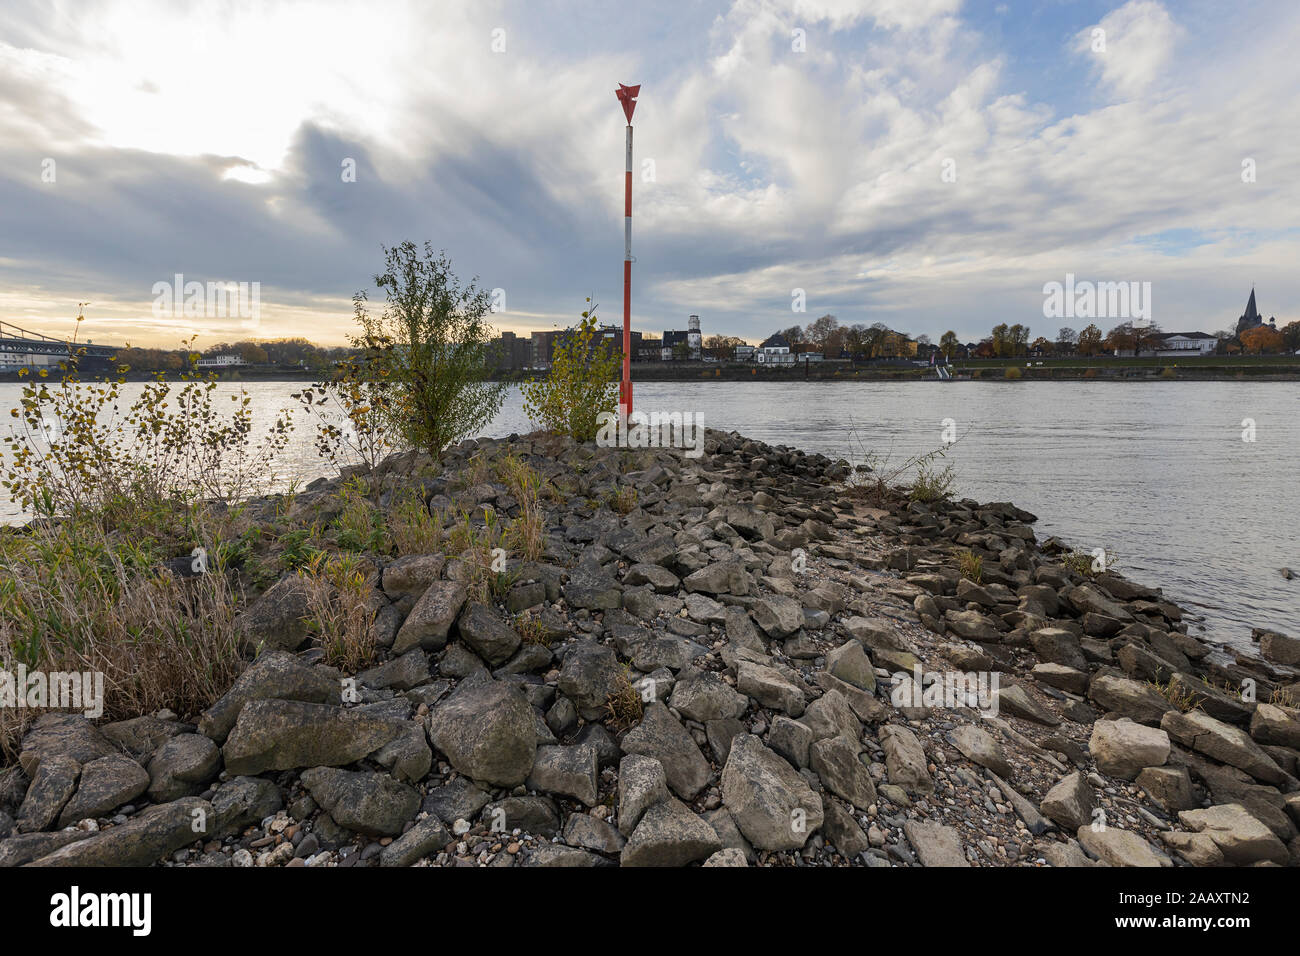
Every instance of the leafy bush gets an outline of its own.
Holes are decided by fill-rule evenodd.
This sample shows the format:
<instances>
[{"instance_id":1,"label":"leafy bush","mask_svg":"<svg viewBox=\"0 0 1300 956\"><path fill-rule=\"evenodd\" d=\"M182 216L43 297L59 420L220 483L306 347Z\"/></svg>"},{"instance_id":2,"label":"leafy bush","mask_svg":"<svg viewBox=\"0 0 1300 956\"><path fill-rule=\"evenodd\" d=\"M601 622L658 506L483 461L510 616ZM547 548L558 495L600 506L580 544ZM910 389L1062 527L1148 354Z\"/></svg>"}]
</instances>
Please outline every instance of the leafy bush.
<instances>
[{"instance_id":1,"label":"leafy bush","mask_svg":"<svg viewBox=\"0 0 1300 956\"><path fill-rule=\"evenodd\" d=\"M581 441L591 441L598 434L600 413L612 413L616 410L618 395L618 373L621 363L621 351L604 349L596 339L598 328L596 310L594 306L583 312L579 324L555 345L551 367L546 377L523 385L524 409L530 420L545 430Z\"/></svg>"},{"instance_id":2,"label":"leafy bush","mask_svg":"<svg viewBox=\"0 0 1300 956\"><path fill-rule=\"evenodd\" d=\"M352 341L364 351L370 377L390 385L380 414L402 442L438 458L446 447L480 431L489 424L501 407L507 385L490 381L489 345L493 330L486 319L490 312L490 296L472 282L462 287L444 253L435 254L427 241L422 255L413 242L406 241L393 248L385 248L386 269L373 280L386 294L386 309L377 317L368 312L363 291L354 297L356 319L362 331Z\"/></svg>"},{"instance_id":3,"label":"leafy bush","mask_svg":"<svg viewBox=\"0 0 1300 956\"><path fill-rule=\"evenodd\" d=\"M289 440L292 424L290 414L282 411L264 437L253 442L251 396L244 390L227 396L234 407L222 412L216 376L196 374L197 353L190 353L190 367L178 388L158 374L121 415L126 366L118 366L116 378L90 382L79 379L76 354L59 364L63 374L59 382L50 384L43 369L36 380L25 382L18 406L10 411L18 423L5 441L9 452L0 451L4 470L1 484L24 509L44 516L100 513L110 520L123 509L150 508L161 502L183 504L201 496L230 506L275 480L274 464Z\"/></svg>"},{"instance_id":4,"label":"leafy bush","mask_svg":"<svg viewBox=\"0 0 1300 956\"><path fill-rule=\"evenodd\" d=\"M370 474L389 453L406 448L395 419L398 390L387 378L374 378L363 364L351 358L340 365L337 377L314 384L293 395L308 413L318 417L315 443L318 455L335 467L356 466ZM363 298L354 298L356 309L363 309Z\"/></svg>"}]
</instances>

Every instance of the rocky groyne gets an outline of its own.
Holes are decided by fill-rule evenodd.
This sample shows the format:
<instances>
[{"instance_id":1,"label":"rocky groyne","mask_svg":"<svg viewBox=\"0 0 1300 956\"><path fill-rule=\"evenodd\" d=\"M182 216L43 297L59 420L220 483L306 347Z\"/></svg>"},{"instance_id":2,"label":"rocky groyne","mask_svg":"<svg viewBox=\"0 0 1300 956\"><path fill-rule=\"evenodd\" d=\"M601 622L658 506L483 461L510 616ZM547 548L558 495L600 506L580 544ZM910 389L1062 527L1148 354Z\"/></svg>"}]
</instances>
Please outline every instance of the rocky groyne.
<instances>
[{"instance_id":1,"label":"rocky groyne","mask_svg":"<svg viewBox=\"0 0 1300 956\"><path fill-rule=\"evenodd\" d=\"M448 451L440 477L420 479L427 507L457 509L477 522L521 507L501 483L456 481L473 460L515 454L564 495L544 502L545 549L535 561L507 555L506 586L476 601L461 556L439 552L372 561L369 604L379 659L357 674L331 667L306 627L303 589L290 575L259 594L241 614L250 663L228 692L201 714L156 713L107 723L58 712L41 715L25 734L18 763L0 772L0 865L404 866L1144 866L1300 864L1300 711L1300 640L1262 633L1260 660L1218 654L1187 633L1182 611L1159 592L1080 564L1059 541L1036 539L1033 516L1008 503L917 502L896 491L854 487L846 463L711 431L701 458L520 437L467 443ZM292 505L307 521L328 518L340 481L318 481Z\"/></svg>"}]
</instances>

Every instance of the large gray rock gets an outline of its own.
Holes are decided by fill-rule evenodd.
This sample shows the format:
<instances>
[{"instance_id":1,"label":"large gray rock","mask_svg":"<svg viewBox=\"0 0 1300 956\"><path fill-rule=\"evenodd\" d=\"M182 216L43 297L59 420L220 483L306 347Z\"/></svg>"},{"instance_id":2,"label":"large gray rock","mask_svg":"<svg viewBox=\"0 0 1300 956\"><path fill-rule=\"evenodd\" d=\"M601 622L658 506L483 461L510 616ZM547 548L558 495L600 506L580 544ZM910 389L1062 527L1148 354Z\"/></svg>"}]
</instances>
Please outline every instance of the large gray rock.
<instances>
[{"instance_id":1,"label":"large gray rock","mask_svg":"<svg viewBox=\"0 0 1300 956\"><path fill-rule=\"evenodd\" d=\"M812 731L805 725L788 717L778 715L772 720L767 741L768 746L797 768L807 767L809 762L809 752L813 739Z\"/></svg>"},{"instance_id":2,"label":"large gray rock","mask_svg":"<svg viewBox=\"0 0 1300 956\"><path fill-rule=\"evenodd\" d=\"M774 668L747 661L740 661L737 666L737 685L739 692L757 701L760 705L781 711L796 718L803 714L806 704L806 698L803 691Z\"/></svg>"},{"instance_id":3,"label":"large gray rock","mask_svg":"<svg viewBox=\"0 0 1300 956\"><path fill-rule=\"evenodd\" d=\"M378 718L357 709L347 710L332 705L273 699L246 702L222 750L226 770L233 775L256 775L269 770L283 770L317 766L341 766L353 763L379 750L405 732L406 722Z\"/></svg>"},{"instance_id":4,"label":"large gray rock","mask_svg":"<svg viewBox=\"0 0 1300 956\"><path fill-rule=\"evenodd\" d=\"M945 621L949 629L963 638L985 643L998 643L1001 639L1001 633L992 619L978 611L972 610L957 611L951 610L945 612Z\"/></svg>"},{"instance_id":5,"label":"large gray rock","mask_svg":"<svg viewBox=\"0 0 1300 956\"><path fill-rule=\"evenodd\" d=\"M1004 715L1008 715L1050 726L1055 726L1061 723L1060 719L1036 701L1019 685L1011 685L998 689L995 699L997 711Z\"/></svg>"},{"instance_id":6,"label":"large gray rock","mask_svg":"<svg viewBox=\"0 0 1300 956\"><path fill-rule=\"evenodd\" d=\"M537 743L536 723L533 709L518 690L501 681L463 682L448 699L436 707L430 716L429 737L456 769L477 781L503 786L514 786L524 781L533 765Z\"/></svg>"},{"instance_id":7,"label":"large gray rock","mask_svg":"<svg viewBox=\"0 0 1300 956\"><path fill-rule=\"evenodd\" d=\"M185 796L198 796L221 769L221 752L212 740L202 734L180 734L168 740L155 754L149 764L149 795L156 803L167 803Z\"/></svg>"},{"instance_id":8,"label":"large gray rock","mask_svg":"<svg viewBox=\"0 0 1300 956\"><path fill-rule=\"evenodd\" d=\"M587 720L595 720L608 715L609 698L625 690L628 680L625 669L620 664L613 648L593 641L581 641L568 649L564 656L557 686L558 691L572 701L582 717Z\"/></svg>"},{"instance_id":9,"label":"large gray rock","mask_svg":"<svg viewBox=\"0 0 1300 956\"><path fill-rule=\"evenodd\" d=\"M1080 615L1091 613L1113 618L1125 622L1130 621L1134 618L1124 605L1117 602L1104 593L1099 587L1091 584L1085 584L1074 587L1063 595Z\"/></svg>"},{"instance_id":10,"label":"large gray rock","mask_svg":"<svg viewBox=\"0 0 1300 956\"><path fill-rule=\"evenodd\" d=\"M1152 868L1173 866L1173 861L1139 834L1129 830L1119 829L1113 826L1098 827L1090 823L1080 827L1076 832L1076 837L1081 846L1090 854L1108 865L1116 867L1137 867Z\"/></svg>"},{"instance_id":11,"label":"large gray rock","mask_svg":"<svg viewBox=\"0 0 1300 956\"><path fill-rule=\"evenodd\" d=\"M623 849L620 858L620 865L634 867L643 866L680 867L695 861L703 861L722 848L721 842L712 827L679 801L671 798L647 809Z\"/></svg>"},{"instance_id":12,"label":"large gray rock","mask_svg":"<svg viewBox=\"0 0 1300 956\"><path fill-rule=\"evenodd\" d=\"M749 867L743 851L735 848L724 848L711 855L702 865L706 867Z\"/></svg>"},{"instance_id":13,"label":"large gray rock","mask_svg":"<svg viewBox=\"0 0 1300 956\"><path fill-rule=\"evenodd\" d=\"M566 602L572 607L596 610L606 610L622 607L622 588L609 572L600 565L593 562L582 562L569 572L568 580L563 584L563 594Z\"/></svg>"},{"instance_id":14,"label":"large gray rock","mask_svg":"<svg viewBox=\"0 0 1300 956\"><path fill-rule=\"evenodd\" d=\"M420 806L420 794L413 788L381 773L344 771L333 767L314 767L301 774L302 784L339 825L353 831L373 836L396 835L401 833L406 822L414 817Z\"/></svg>"},{"instance_id":15,"label":"large gray rock","mask_svg":"<svg viewBox=\"0 0 1300 956\"><path fill-rule=\"evenodd\" d=\"M551 839L560 833L559 810L555 802L548 797L525 795L516 797L508 797L490 804L483 809L482 819L489 822L495 832L510 832L517 828L524 833Z\"/></svg>"},{"instance_id":16,"label":"large gray rock","mask_svg":"<svg viewBox=\"0 0 1300 956\"><path fill-rule=\"evenodd\" d=\"M888 649L898 651L912 651L911 643L897 630L896 625L887 618L854 616L843 621L843 628L852 638L862 643L865 647L875 650Z\"/></svg>"},{"instance_id":17,"label":"large gray rock","mask_svg":"<svg viewBox=\"0 0 1300 956\"><path fill-rule=\"evenodd\" d=\"M1281 707L1261 702L1255 709L1250 722L1250 733L1253 739L1260 744L1286 747L1300 751L1300 722Z\"/></svg>"},{"instance_id":18,"label":"large gray rock","mask_svg":"<svg viewBox=\"0 0 1300 956\"><path fill-rule=\"evenodd\" d=\"M869 849L869 840L852 814L841 806L837 800L827 800L824 805L824 820L821 831L824 836L842 856L852 860Z\"/></svg>"},{"instance_id":19,"label":"large gray rock","mask_svg":"<svg viewBox=\"0 0 1300 956\"><path fill-rule=\"evenodd\" d=\"M451 842L452 836L437 816L431 814L420 821L382 850L380 854L381 867L408 867L425 857L435 853Z\"/></svg>"},{"instance_id":20,"label":"large gray rock","mask_svg":"<svg viewBox=\"0 0 1300 956\"><path fill-rule=\"evenodd\" d=\"M1136 782L1147 794L1152 801L1169 813L1196 808L1198 804L1193 793L1190 777L1186 767L1175 767L1162 766L1145 768L1136 776Z\"/></svg>"},{"instance_id":21,"label":"large gray rock","mask_svg":"<svg viewBox=\"0 0 1300 956\"><path fill-rule=\"evenodd\" d=\"M24 733L18 762L24 774L29 778L33 777L42 758L47 755L56 755L70 759L79 764L85 764L102 757L119 753L118 748L81 714L42 713Z\"/></svg>"},{"instance_id":22,"label":"large gray rock","mask_svg":"<svg viewBox=\"0 0 1300 956\"><path fill-rule=\"evenodd\" d=\"M915 850L922 865L926 867L968 867L959 834L954 828L935 822L928 822L917 820L908 820L904 826L905 835Z\"/></svg>"},{"instance_id":23,"label":"large gray rock","mask_svg":"<svg viewBox=\"0 0 1300 956\"><path fill-rule=\"evenodd\" d=\"M855 740L861 736L861 724L845 695L836 690L829 690L807 707L800 721L812 730L814 741L843 734Z\"/></svg>"},{"instance_id":24,"label":"large gray rock","mask_svg":"<svg viewBox=\"0 0 1300 956\"><path fill-rule=\"evenodd\" d=\"M881 727L878 735L885 754L888 779L890 783L912 791L931 792L935 787L928 770L928 762L921 743L911 730L900 725L890 724Z\"/></svg>"},{"instance_id":25,"label":"large gray rock","mask_svg":"<svg viewBox=\"0 0 1300 956\"><path fill-rule=\"evenodd\" d=\"M619 764L617 820L619 830L626 836L632 833L644 812L650 807L669 799L670 795L664 770L658 760L638 754L626 754Z\"/></svg>"},{"instance_id":26,"label":"large gray rock","mask_svg":"<svg viewBox=\"0 0 1300 956\"><path fill-rule=\"evenodd\" d=\"M646 707L640 724L627 733L622 742L622 749L629 754L638 754L656 759L663 767L669 787L679 796L690 801L707 785L712 775L711 769L693 738L662 702L655 701Z\"/></svg>"},{"instance_id":27,"label":"large gray rock","mask_svg":"<svg viewBox=\"0 0 1300 956\"><path fill-rule=\"evenodd\" d=\"M749 594L753 579L746 569L743 560L731 559L711 564L688 575L682 582L687 591L711 594L728 594L740 596Z\"/></svg>"},{"instance_id":28,"label":"large gray rock","mask_svg":"<svg viewBox=\"0 0 1300 956\"><path fill-rule=\"evenodd\" d=\"M543 746L538 748L534 762L526 783L529 788L576 799L590 807L596 804L598 797L598 759L595 747L589 744L568 746Z\"/></svg>"},{"instance_id":29,"label":"large gray rock","mask_svg":"<svg viewBox=\"0 0 1300 956\"><path fill-rule=\"evenodd\" d=\"M222 744L237 721L241 709L249 700L272 699L293 700L324 704L341 704L341 686L339 680L313 667L305 666L290 653L272 650L263 653L243 672L226 693L199 717L198 732Z\"/></svg>"},{"instance_id":30,"label":"large gray rock","mask_svg":"<svg viewBox=\"0 0 1300 956\"><path fill-rule=\"evenodd\" d=\"M478 603L472 603L467 605L458 618L457 627L460 639L471 648L485 661L493 667L503 664L511 658L520 646L522 639L519 633L505 623L490 608Z\"/></svg>"},{"instance_id":31,"label":"large gray rock","mask_svg":"<svg viewBox=\"0 0 1300 956\"><path fill-rule=\"evenodd\" d=\"M50 829L74 793L82 766L71 758L55 754L47 754L41 759L22 803L15 818L15 828L20 834Z\"/></svg>"},{"instance_id":32,"label":"large gray rock","mask_svg":"<svg viewBox=\"0 0 1300 956\"><path fill-rule=\"evenodd\" d=\"M1048 791L1043 800L1040 809L1043 815L1057 824L1067 832L1075 832L1081 827L1091 822L1095 800L1091 789L1081 772L1074 772L1064 777Z\"/></svg>"},{"instance_id":33,"label":"large gray rock","mask_svg":"<svg viewBox=\"0 0 1300 956\"><path fill-rule=\"evenodd\" d=\"M827 789L846 800L857 808L864 810L875 803L876 795L874 785L867 767L859 757L861 748L857 740L844 735L816 740L810 747L810 767L818 775Z\"/></svg>"},{"instance_id":34,"label":"large gray rock","mask_svg":"<svg viewBox=\"0 0 1300 956\"><path fill-rule=\"evenodd\" d=\"M569 845L611 855L620 853L628 841L619 831L603 820L586 813L573 813L569 817L564 830L564 839Z\"/></svg>"},{"instance_id":35,"label":"large gray rock","mask_svg":"<svg viewBox=\"0 0 1300 956\"><path fill-rule=\"evenodd\" d=\"M1100 720L1095 723L1089 743L1089 750L1102 773L1132 781L1145 768L1163 766L1168 759L1171 748L1169 736L1164 730L1143 725L1124 718L1116 721Z\"/></svg>"},{"instance_id":36,"label":"large gray rock","mask_svg":"<svg viewBox=\"0 0 1300 956\"><path fill-rule=\"evenodd\" d=\"M382 574L382 589L386 595L397 607L402 615L406 615L431 584L438 580L446 564L446 560L443 554L426 554L400 557L384 568Z\"/></svg>"},{"instance_id":37,"label":"large gray rock","mask_svg":"<svg viewBox=\"0 0 1300 956\"><path fill-rule=\"evenodd\" d=\"M1088 671L1087 661L1082 652L1078 637L1073 632L1060 628L1041 628L1030 635L1030 641L1036 654L1043 662L1067 667L1077 671Z\"/></svg>"},{"instance_id":38,"label":"large gray rock","mask_svg":"<svg viewBox=\"0 0 1300 956\"><path fill-rule=\"evenodd\" d=\"M826 655L826 665L831 674L853 686L869 692L875 692L876 680L872 663L861 643L855 640L850 640L838 648L831 651Z\"/></svg>"},{"instance_id":39,"label":"large gray rock","mask_svg":"<svg viewBox=\"0 0 1300 956\"><path fill-rule=\"evenodd\" d=\"M748 733L733 739L731 752L722 775L721 798L741 832L756 848L766 850L783 850L801 848L808 838L823 822L823 801L784 759L764 746L760 739Z\"/></svg>"},{"instance_id":40,"label":"large gray rock","mask_svg":"<svg viewBox=\"0 0 1300 956\"><path fill-rule=\"evenodd\" d=\"M961 724L948 734L948 739L962 754L975 763L1005 777L1011 775L1011 765L997 740L984 729L969 724Z\"/></svg>"},{"instance_id":41,"label":"large gray rock","mask_svg":"<svg viewBox=\"0 0 1300 956\"><path fill-rule=\"evenodd\" d=\"M1265 631L1260 638L1260 650L1263 657L1271 662L1287 666L1300 668L1300 640L1277 632Z\"/></svg>"},{"instance_id":42,"label":"large gray rock","mask_svg":"<svg viewBox=\"0 0 1300 956\"><path fill-rule=\"evenodd\" d=\"M170 738L179 734L193 731L195 726L176 720L149 715L142 716L100 725L99 729L103 735L138 761L145 762L152 753Z\"/></svg>"},{"instance_id":43,"label":"large gray rock","mask_svg":"<svg viewBox=\"0 0 1300 956\"><path fill-rule=\"evenodd\" d=\"M685 717L702 723L727 718L740 718L748 708L749 702L745 695L739 693L728 684L714 671L703 671L679 679L675 685L669 702L671 706Z\"/></svg>"},{"instance_id":44,"label":"large gray rock","mask_svg":"<svg viewBox=\"0 0 1300 956\"><path fill-rule=\"evenodd\" d=\"M124 824L99 831L96 835L67 845L33 862L33 866L79 866L88 867L111 866L139 867L151 865L190 844L210 838L210 826L216 815L211 803L192 797L186 797L177 801L147 809Z\"/></svg>"},{"instance_id":45,"label":"large gray rock","mask_svg":"<svg viewBox=\"0 0 1300 956\"><path fill-rule=\"evenodd\" d=\"M1117 717L1127 717L1139 723L1157 726L1165 713L1176 709L1161 694L1148 684L1138 681L1109 674L1099 674L1092 682L1089 688L1089 697L1102 708Z\"/></svg>"},{"instance_id":46,"label":"large gray rock","mask_svg":"<svg viewBox=\"0 0 1300 956\"><path fill-rule=\"evenodd\" d=\"M1225 723L1198 711L1183 714L1177 711L1170 711L1164 715L1160 725L1172 738L1190 749L1237 768L1266 783L1281 784L1289 780L1288 775L1241 729Z\"/></svg>"},{"instance_id":47,"label":"large gray rock","mask_svg":"<svg viewBox=\"0 0 1300 956\"><path fill-rule=\"evenodd\" d=\"M1265 860L1285 866L1290 858L1287 848L1268 827L1239 804L1224 804L1203 809L1187 810L1178 813L1179 822L1193 831L1207 834L1219 848L1227 862L1237 865L1249 865Z\"/></svg>"},{"instance_id":48,"label":"large gray rock","mask_svg":"<svg viewBox=\"0 0 1300 956\"><path fill-rule=\"evenodd\" d=\"M116 808L130 802L145 792L150 782L149 773L135 761L124 755L118 754L100 758L82 766L80 780L75 794L64 807L60 815L58 825L62 827L72 826L84 819L108 816Z\"/></svg>"},{"instance_id":49,"label":"large gray rock","mask_svg":"<svg viewBox=\"0 0 1300 956\"><path fill-rule=\"evenodd\" d=\"M393 655L400 655L417 647L427 650L437 650L445 645L450 630L466 600L466 592L463 585L454 581L434 581L424 592L414 606L399 630L392 648Z\"/></svg>"},{"instance_id":50,"label":"large gray rock","mask_svg":"<svg viewBox=\"0 0 1300 956\"><path fill-rule=\"evenodd\" d=\"M759 599L751 609L754 621L763 632L772 638L781 639L792 635L804 625L803 609L798 601L788 597L772 594Z\"/></svg>"},{"instance_id":51,"label":"large gray rock","mask_svg":"<svg viewBox=\"0 0 1300 956\"><path fill-rule=\"evenodd\" d=\"M361 673L356 676L357 683L376 690L392 689L398 691L409 690L430 681L429 659L423 650L417 648Z\"/></svg>"},{"instance_id":52,"label":"large gray rock","mask_svg":"<svg viewBox=\"0 0 1300 956\"><path fill-rule=\"evenodd\" d=\"M217 840L236 833L274 814L281 809L283 802L279 788L272 781L259 777L240 776L231 778L220 785L211 799L215 820L209 828L211 837Z\"/></svg>"},{"instance_id":53,"label":"large gray rock","mask_svg":"<svg viewBox=\"0 0 1300 956\"><path fill-rule=\"evenodd\" d=\"M244 645L257 651L276 650L294 651L311 637L307 621L311 612L306 584L299 576L292 574L283 578L250 604L235 620Z\"/></svg>"}]
</instances>

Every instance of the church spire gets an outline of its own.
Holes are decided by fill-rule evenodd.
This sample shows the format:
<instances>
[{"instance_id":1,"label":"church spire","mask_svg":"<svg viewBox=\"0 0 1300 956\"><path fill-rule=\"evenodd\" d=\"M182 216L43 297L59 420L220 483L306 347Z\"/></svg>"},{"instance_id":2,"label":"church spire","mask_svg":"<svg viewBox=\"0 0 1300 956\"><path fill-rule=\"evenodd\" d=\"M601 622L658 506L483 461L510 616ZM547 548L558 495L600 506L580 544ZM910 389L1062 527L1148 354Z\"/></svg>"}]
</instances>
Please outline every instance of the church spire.
<instances>
[{"instance_id":1,"label":"church spire","mask_svg":"<svg viewBox=\"0 0 1300 956\"><path fill-rule=\"evenodd\" d=\"M1251 321L1254 324L1259 324L1259 318L1256 303L1254 287L1252 287L1245 313L1244 318Z\"/></svg>"}]
</instances>

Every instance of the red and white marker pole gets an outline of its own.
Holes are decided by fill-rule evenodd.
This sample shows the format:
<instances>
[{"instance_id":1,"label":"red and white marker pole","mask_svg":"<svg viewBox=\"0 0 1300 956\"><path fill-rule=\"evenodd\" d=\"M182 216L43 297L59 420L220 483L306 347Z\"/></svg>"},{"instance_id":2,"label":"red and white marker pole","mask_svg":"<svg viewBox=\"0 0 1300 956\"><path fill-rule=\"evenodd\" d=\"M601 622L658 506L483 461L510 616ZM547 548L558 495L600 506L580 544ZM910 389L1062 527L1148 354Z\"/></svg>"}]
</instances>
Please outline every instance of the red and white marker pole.
<instances>
[{"instance_id":1,"label":"red and white marker pole","mask_svg":"<svg viewBox=\"0 0 1300 956\"><path fill-rule=\"evenodd\" d=\"M633 149L633 130L631 122L640 85L627 86L620 83L616 95L621 103L627 120L626 136L625 191L625 239L623 317L623 371L620 389L620 415L625 421L632 411L633 391L630 373L631 332L630 325L630 288L632 259L631 248Z\"/></svg>"}]
</instances>

